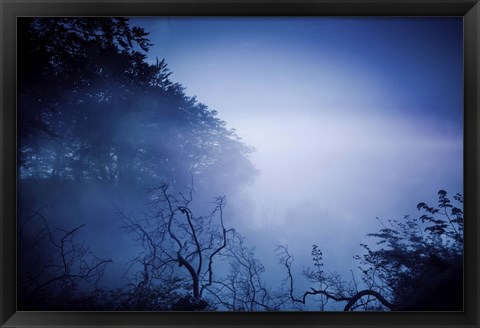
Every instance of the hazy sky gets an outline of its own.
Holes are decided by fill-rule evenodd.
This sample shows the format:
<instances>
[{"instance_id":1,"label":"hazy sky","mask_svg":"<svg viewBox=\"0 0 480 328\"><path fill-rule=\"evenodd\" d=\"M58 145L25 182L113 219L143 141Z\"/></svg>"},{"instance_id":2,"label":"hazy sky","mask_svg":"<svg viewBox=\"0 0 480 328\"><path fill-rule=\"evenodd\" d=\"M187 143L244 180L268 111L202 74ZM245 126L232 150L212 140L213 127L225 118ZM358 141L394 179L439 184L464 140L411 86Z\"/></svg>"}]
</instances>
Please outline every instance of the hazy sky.
<instances>
[{"instance_id":1,"label":"hazy sky","mask_svg":"<svg viewBox=\"0 0 480 328\"><path fill-rule=\"evenodd\" d=\"M196 97L212 109L249 144L257 148L251 159L260 172L256 181L241 198L229 200L231 224L241 229L269 269L276 261L273 257L273 248L278 244L288 244L302 266L301 259L310 259L310 247L315 242L324 252L325 261L334 269L341 270L357 267L352 261L366 233L376 231L379 226L375 218L402 218L404 214L417 215L416 204L422 200L436 205L438 189L445 189L452 195L463 190L463 131L462 18L216 18L152 18L132 19L130 24L145 27L154 45L149 52L149 61L165 58L173 74L170 79L185 86L187 95Z\"/></svg>"}]
</instances>

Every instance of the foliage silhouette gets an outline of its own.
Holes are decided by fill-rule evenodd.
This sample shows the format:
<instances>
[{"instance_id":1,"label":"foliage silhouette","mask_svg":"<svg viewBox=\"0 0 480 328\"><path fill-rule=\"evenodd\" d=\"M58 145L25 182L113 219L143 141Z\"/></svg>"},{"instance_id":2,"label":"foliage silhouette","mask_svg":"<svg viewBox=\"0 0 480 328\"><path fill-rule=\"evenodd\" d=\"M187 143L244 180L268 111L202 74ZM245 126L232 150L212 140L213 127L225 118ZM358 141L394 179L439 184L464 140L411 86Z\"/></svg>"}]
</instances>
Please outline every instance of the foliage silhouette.
<instances>
[{"instance_id":1,"label":"foliage silhouette","mask_svg":"<svg viewBox=\"0 0 480 328\"><path fill-rule=\"evenodd\" d=\"M164 59L152 64L147 62L147 52L151 45L144 29L131 26L126 18L19 18L19 70L18 79L19 101L19 154L20 174L21 178L54 179L77 181L86 180L112 184L161 184L166 178L171 185L185 186L191 174L195 175L198 188L204 184L233 187L232 181L250 182L256 172L248 158L253 149L243 143L234 130L226 128L226 123L217 117L217 112L185 95L183 86L170 80L171 74Z\"/></svg>"},{"instance_id":2,"label":"foliage silhouette","mask_svg":"<svg viewBox=\"0 0 480 328\"><path fill-rule=\"evenodd\" d=\"M463 213L462 209L463 197L460 193L453 196L457 206L453 205L444 190L439 190L438 195L438 207L431 207L422 202L417 205L417 210L425 212L418 219L405 216L403 220L387 220L387 223L377 218L384 227L377 232L366 235L378 239L374 247L361 244L366 253L353 257L360 261L360 266L363 290L359 290L360 283L356 281L352 270L352 279L347 282L338 273L324 270L322 260L322 254L317 245L313 245L312 252L315 269L308 268L302 273L309 281L321 288L311 288L299 297L295 296L292 266L294 258L286 246L277 246L277 253L280 262L287 272L285 283L291 303L306 304L308 299L321 294L320 305L321 310L329 301L346 302L343 310L348 311L357 309L368 310L421 311L461 311L463 307Z\"/></svg>"}]
</instances>

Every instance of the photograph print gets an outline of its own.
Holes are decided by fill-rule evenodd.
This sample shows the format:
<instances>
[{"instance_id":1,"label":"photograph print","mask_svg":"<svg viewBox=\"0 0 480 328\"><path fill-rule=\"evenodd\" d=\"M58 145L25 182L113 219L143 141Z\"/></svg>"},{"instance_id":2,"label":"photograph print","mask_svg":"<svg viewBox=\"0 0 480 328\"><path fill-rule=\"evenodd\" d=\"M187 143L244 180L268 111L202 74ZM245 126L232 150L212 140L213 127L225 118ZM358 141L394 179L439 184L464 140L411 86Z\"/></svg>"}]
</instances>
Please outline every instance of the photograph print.
<instances>
[{"instance_id":1,"label":"photograph print","mask_svg":"<svg viewBox=\"0 0 480 328\"><path fill-rule=\"evenodd\" d=\"M463 274L463 17L337 17L17 17L17 310L26 311L464 311Z\"/></svg>"}]
</instances>

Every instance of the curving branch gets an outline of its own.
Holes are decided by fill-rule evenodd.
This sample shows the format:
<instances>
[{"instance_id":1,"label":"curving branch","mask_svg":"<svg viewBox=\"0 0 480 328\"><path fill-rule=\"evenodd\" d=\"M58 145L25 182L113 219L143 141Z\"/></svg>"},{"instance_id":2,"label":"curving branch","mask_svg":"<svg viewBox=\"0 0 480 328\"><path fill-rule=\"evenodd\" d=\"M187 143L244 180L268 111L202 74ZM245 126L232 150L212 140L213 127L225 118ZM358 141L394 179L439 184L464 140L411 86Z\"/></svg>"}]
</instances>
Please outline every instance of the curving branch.
<instances>
[{"instance_id":1,"label":"curving branch","mask_svg":"<svg viewBox=\"0 0 480 328\"><path fill-rule=\"evenodd\" d=\"M185 266L185 267L188 271L192 279L193 296L195 300L199 300L200 298L199 285L199 279L197 274L195 270L191 264L182 256L180 251L178 251L177 254L179 266Z\"/></svg>"},{"instance_id":2,"label":"curving branch","mask_svg":"<svg viewBox=\"0 0 480 328\"><path fill-rule=\"evenodd\" d=\"M192 213L190 209L186 207L182 206L178 207L178 208L182 213L186 215L187 221L189 226L191 230L191 234L194 240L196 248L196 253L197 253L199 257L199 261L198 266L196 271L197 279L198 281L198 275L200 274L202 267L202 249L200 243L198 239L196 230L192 222Z\"/></svg>"},{"instance_id":3,"label":"curving branch","mask_svg":"<svg viewBox=\"0 0 480 328\"><path fill-rule=\"evenodd\" d=\"M373 296L377 298L380 303L391 310L395 309L395 305L386 300L381 294L376 291L368 289L360 291L352 295L344 295L343 292L336 291L335 293L330 292L325 289L323 290L318 290L313 288L309 291L305 291L301 297L295 297L294 292L294 282L291 268L294 258L289 252L287 247L282 245L283 246L277 246L277 253L280 257L280 263L284 265L287 272L287 280L289 284L289 288L288 289L291 302L305 304L308 296L318 295L322 295L337 302L346 301L347 303L344 308L344 311L350 311L357 301L358 302L363 296Z\"/></svg>"},{"instance_id":4,"label":"curving branch","mask_svg":"<svg viewBox=\"0 0 480 328\"><path fill-rule=\"evenodd\" d=\"M350 311L350 310L355 303L364 296L370 295L376 297L382 304L383 305L391 310L395 309L395 305L386 300L381 294L373 290L362 290L350 298L344 309L344 311Z\"/></svg>"},{"instance_id":5,"label":"curving branch","mask_svg":"<svg viewBox=\"0 0 480 328\"><path fill-rule=\"evenodd\" d=\"M225 197L219 197L215 199L217 200L217 205L212 214L213 216L218 210L220 219L222 238L222 244L211 253L209 257L207 273L208 273L208 282L202 286L202 290L201 290L200 294L202 294L204 289L211 286L213 282L213 260L216 255L223 249L227 246L227 233L235 230L231 229L226 229L224 225L223 216L223 208L225 205Z\"/></svg>"}]
</instances>

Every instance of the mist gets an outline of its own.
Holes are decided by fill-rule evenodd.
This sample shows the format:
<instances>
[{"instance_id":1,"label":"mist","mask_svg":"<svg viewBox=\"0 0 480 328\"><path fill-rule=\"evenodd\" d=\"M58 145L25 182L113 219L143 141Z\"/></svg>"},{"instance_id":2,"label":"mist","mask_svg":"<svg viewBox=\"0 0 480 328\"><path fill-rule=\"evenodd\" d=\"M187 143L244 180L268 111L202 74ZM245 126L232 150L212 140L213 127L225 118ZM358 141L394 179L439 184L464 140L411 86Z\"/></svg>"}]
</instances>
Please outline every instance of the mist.
<instances>
[{"instance_id":1,"label":"mist","mask_svg":"<svg viewBox=\"0 0 480 328\"><path fill-rule=\"evenodd\" d=\"M313 288L305 270L314 267L312 246L316 244L322 253L323 272L336 272L347 280L362 281L357 255L365 254L361 244L370 244L373 250L382 250L369 235L382 229L390 219L409 221L408 216L420 218L418 203L437 204L445 189L449 195L463 194L462 20L449 18L331 18L130 18L129 24L146 29L151 44L142 61L158 73L156 78L144 86L126 85L94 70L92 81L85 87L60 88L51 100L28 94L29 79L20 80L26 91L20 94L21 113L21 131L18 202L19 218L48 218L48 226L69 230L84 224L77 236L99 259L108 259L98 285L107 290L142 285L148 271L161 289L165 283L157 268L167 266L169 277L183 284L154 309L171 310L186 302L195 309L224 310L342 310L348 301L320 303L317 295L302 303L289 299L287 265L295 281L294 296ZM257 281L248 288L266 293L260 302L226 301L227 297L207 279L209 271L201 271L202 260L215 258L217 251L226 255L215 262L215 275L229 277L235 287L235 258L257 268L253 276ZM191 246L199 244L185 223L180 223L182 214L192 213L191 230L198 224L199 237L204 231L206 246L186 255L185 261L198 266L208 296L190 301L189 273L181 268L183 262L173 255L168 236L192 237ZM42 124L30 118L29 111L43 102L51 101L59 112L45 111ZM155 223L171 217L155 248L146 240L161 230ZM221 230L232 232L232 246L221 248ZM362 305L364 310L386 310L385 304L370 308L367 302ZM35 226L22 243L29 244L34 240ZM156 252L157 248L168 255L155 263ZM84 106L101 86L91 108ZM179 206L164 215L170 201ZM25 250L23 257L26 264L33 255ZM347 299L338 283L337 297ZM136 309L127 301L120 310ZM279 257L279 245L289 249ZM399 302L401 297L393 293L390 300ZM59 86L54 73L50 85ZM285 261L285 254L292 255L294 262ZM319 285L331 278L325 273ZM71 93L81 100L71 102ZM456 254L443 260L453 262ZM102 303L107 310L115 305ZM422 221L420 230L429 227Z\"/></svg>"}]
</instances>

